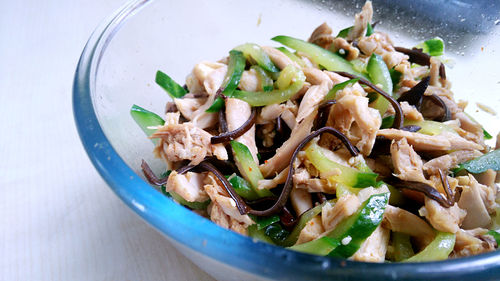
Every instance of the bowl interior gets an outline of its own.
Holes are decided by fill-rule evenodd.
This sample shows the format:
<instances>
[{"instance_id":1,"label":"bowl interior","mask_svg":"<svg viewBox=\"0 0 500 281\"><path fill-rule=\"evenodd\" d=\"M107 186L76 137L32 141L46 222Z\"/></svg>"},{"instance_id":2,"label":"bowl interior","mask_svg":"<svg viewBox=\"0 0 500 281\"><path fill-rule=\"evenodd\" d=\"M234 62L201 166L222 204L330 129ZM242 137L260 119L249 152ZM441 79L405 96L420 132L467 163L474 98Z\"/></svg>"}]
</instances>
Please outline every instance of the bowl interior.
<instances>
[{"instance_id":1,"label":"bowl interior","mask_svg":"<svg viewBox=\"0 0 500 281\"><path fill-rule=\"evenodd\" d=\"M231 263L230 256L240 254L252 247L258 247L257 258L261 254L280 255L288 265L307 260L298 270L304 273L313 269L325 269L325 274L337 274L336 269L347 265L336 261L293 253L247 239L222 229L172 203L135 176L143 177L140 168L141 159L147 160L158 173L166 168L152 156L153 145L136 125L128 113L133 103L162 115L169 96L154 83L155 71L161 70L182 84L194 65L202 60L215 61L227 55L230 48L246 42L277 46L270 38L281 34L307 39L314 28L324 22L328 23L335 32L353 24L353 16L362 6L362 1L235 1L223 0L218 1L133 1L114 17L111 25L103 24L93 36L80 63L75 82L75 114L82 139L96 167L119 196L145 219L167 235L184 244L179 233L194 231L189 237L203 236L195 239L215 244L214 248L203 247L195 243L188 245L191 249L246 270L268 268L261 274L271 277L278 273L270 268L278 262L266 264L266 260ZM500 42L498 21L499 5L488 1L461 2L399 1L374 1L374 20L380 21L376 29L388 32L397 45L412 47L422 40L438 36L444 39L447 50L446 57L454 67L447 67L447 75L452 83L456 98L471 101L468 110L493 136L499 132L499 118L477 110L476 101L495 109L500 107L500 82L496 65L499 60ZM88 125L78 120L83 105L80 100L90 98L92 109L86 113L91 117L95 114L103 133L102 140L111 144L105 158L92 153L101 148L88 137ZM400 267L398 274L390 273L383 266L358 263L346 263L350 266L379 271L382 276L399 276L407 270L414 271L416 267ZM180 222L185 217L187 230L167 231L172 222ZM457 267L460 263L446 262L435 274ZM89 76L79 78L78 71L83 72L87 68ZM113 165L123 167L119 172L110 172ZM346 270L344 276L355 276L357 272ZM131 181L116 180L121 176L131 177ZM78 87L86 82L89 89ZM137 194L136 185L144 192ZM223 247L238 247L231 250ZM93 44L100 45L92 50ZM202 225L203 229L192 228Z\"/></svg>"}]
</instances>

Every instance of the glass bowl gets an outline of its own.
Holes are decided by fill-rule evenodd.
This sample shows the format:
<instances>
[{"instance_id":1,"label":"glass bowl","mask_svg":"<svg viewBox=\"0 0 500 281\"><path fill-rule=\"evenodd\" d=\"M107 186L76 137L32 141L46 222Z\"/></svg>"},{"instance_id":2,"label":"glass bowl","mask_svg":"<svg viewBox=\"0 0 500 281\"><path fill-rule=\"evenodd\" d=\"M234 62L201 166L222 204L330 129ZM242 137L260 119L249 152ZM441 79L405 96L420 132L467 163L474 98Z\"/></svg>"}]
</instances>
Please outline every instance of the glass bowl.
<instances>
[{"instance_id":1,"label":"glass bowl","mask_svg":"<svg viewBox=\"0 0 500 281\"><path fill-rule=\"evenodd\" d=\"M91 36L82 53L75 75L73 94L74 116L82 142L93 164L115 193L136 213L160 232L184 254L209 274L220 280L245 280L268 279L305 280L346 279L359 280L411 280L454 279L465 280L494 279L500 272L500 252L493 252L472 257L431 263L364 263L302 254L260 242L224 229L180 206L146 183L140 171L140 161L144 158L158 172L163 165L152 157L152 144L142 133L129 114L130 105L136 104L161 114L168 99L164 91L154 83L155 71L161 70L182 82L195 63L204 60L215 61L226 55L231 48L245 42L253 42L263 45L277 45L268 39L276 35L284 34L306 39L315 27L325 21L336 31L353 24L353 16L362 6L362 1L151 1L137 0L129 2L103 22ZM403 46L412 46L423 39L439 36L446 42L447 56L456 65L448 71L457 99L472 99L494 108L499 108L500 79L497 64L499 60L498 3L486 1L385 1L374 1L374 20L381 20L376 29L390 32L394 41ZM476 117L492 135L498 132L499 118L479 111ZM471 103L469 111L476 111L475 105Z\"/></svg>"}]
</instances>

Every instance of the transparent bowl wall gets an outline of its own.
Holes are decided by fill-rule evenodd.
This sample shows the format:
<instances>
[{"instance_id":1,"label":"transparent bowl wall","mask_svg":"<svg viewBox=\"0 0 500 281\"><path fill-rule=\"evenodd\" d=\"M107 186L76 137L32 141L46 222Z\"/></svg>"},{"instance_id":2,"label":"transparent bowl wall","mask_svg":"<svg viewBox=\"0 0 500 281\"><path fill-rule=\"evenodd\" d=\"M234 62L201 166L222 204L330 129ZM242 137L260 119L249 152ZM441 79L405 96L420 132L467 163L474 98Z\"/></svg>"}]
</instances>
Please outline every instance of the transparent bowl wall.
<instances>
[{"instance_id":1,"label":"transparent bowl wall","mask_svg":"<svg viewBox=\"0 0 500 281\"><path fill-rule=\"evenodd\" d=\"M158 173L164 169L163 164L152 156L153 145L136 125L128 113L131 105L136 104L162 115L168 95L154 83L155 71L163 70L181 84L195 63L205 60L215 61L225 56L232 47L247 42L276 46L269 38L281 34L307 39L313 29L325 20L335 32L353 24L353 14L360 9L364 2L330 1L131 1L103 22L90 38L83 53L75 76L74 93L74 106L75 118L82 141L94 165L116 194L132 209L173 243L183 253L211 275L221 280L276 279L294 280L335 278L359 280L390 279L428 280L434 278L447 279L459 275L461 280L477 280L478 276L491 279L500 272L500 257L496 252L469 258L432 263L414 264L373 264L337 260L292 252L247 238L223 229L174 203L146 183L140 171L140 161L145 158ZM389 32L397 45L413 46L423 39L439 36L445 40L447 49L446 57L453 68L448 67L447 72L457 99L471 100L468 111L478 119L493 136L499 131L499 118L478 110L475 101L497 110L500 104L500 81L498 68L500 39L498 26L499 4L486 1L397 1L374 1L375 13L374 20L381 20L375 29Z\"/></svg>"}]
</instances>

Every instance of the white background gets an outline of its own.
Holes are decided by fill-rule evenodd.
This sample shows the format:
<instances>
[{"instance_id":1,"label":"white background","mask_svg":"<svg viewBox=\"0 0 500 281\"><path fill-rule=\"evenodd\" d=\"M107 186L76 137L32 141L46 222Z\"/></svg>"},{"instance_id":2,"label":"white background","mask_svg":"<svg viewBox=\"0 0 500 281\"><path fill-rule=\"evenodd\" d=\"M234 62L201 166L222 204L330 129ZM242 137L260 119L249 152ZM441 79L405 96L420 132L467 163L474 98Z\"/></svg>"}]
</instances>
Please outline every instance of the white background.
<instances>
[{"instance_id":1,"label":"white background","mask_svg":"<svg viewBox=\"0 0 500 281\"><path fill-rule=\"evenodd\" d=\"M180 254L159 234L136 216L113 194L91 164L81 145L73 120L71 98L73 76L79 56L88 37L101 20L123 4L124 0L58 1L4 1L0 3L0 238L0 280L213 280Z\"/></svg>"}]
</instances>

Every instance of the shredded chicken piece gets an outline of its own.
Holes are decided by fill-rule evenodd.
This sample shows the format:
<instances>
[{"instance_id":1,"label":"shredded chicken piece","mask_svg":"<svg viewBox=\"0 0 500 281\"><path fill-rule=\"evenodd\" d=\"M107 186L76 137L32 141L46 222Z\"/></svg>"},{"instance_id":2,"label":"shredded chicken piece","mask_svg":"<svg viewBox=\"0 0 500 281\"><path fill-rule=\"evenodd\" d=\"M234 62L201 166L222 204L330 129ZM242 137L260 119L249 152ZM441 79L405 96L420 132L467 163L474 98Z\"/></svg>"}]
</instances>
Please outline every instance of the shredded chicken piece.
<instances>
[{"instance_id":1,"label":"shredded chicken piece","mask_svg":"<svg viewBox=\"0 0 500 281\"><path fill-rule=\"evenodd\" d=\"M456 202L451 208L446 208L442 207L439 203L425 196L425 206L419 209L419 214L427 219L433 227L439 231L452 233L456 233L458 231L461 224L467 213L465 210L460 209Z\"/></svg>"},{"instance_id":2,"label":"shredded chicken piece","mask_svg":"<svg viewBox=\"0 0 500 281\"><path fill-rule=\"evenodd\" d=\"M351 258L351 259L355 261L372 262L384 262L388 246L390 235L390 230L386 229L379 225L371 235L363 242L358 250Z\"/></svg>"},{"instance_id":3,"label":"shredded chicken piece","mask_svg":"<svg viewBox=\"0 0 500 281\"><path fill-rule=\"evenodd\" d=\"M362 37L358 43L358 47L365 55L370 56L375 53L381 56L384 61L387 65L389 69L394 67L408 60L409 58L408 56L402 53L395 51L393 44L391 40L388 35L381 32L376 32L368 37Z\"/></svg>"},{"instance_id":4,"label":"shredded chicken piece","mask_svg":"<svg viewBox=\"0 0 500 281\"><path fill-rule=\"evenodd\" d=\"M203 181L206 175L202 173L198 173L188 172L184 174L179 174L175 171L172 171L168 178L166 186L166 191L170 192L172 191L176 193L189 202L203 202L209 199L209 198L203 187Z\"/></svg>"},{"instance_id":5,"label":"shredded chicken piece","mask_svg":"<svg viewBox=\"0 0 500 281\"><path fill-rule=\"evenodd\" d=\"M316 239L320 237L320 236L324 231L322 224L320 216L316 216L306 223L306 225L301 231L297 240L296 245L302 244Z\"/></svg>"},{"instance_id":6,"label":"shredded chicken piece","mask_svg":"<svg viewBox=\"0 0 500 281\"><path fill-rule=\"evenodd\" d=\"M339 198L337 202L333 205L328 202L323 206L321 218L322 224L326 232L328 232L336 227L343 219L348 217L353 214L357 211L361 204L361 203L357 196L348 194Z\"/></svg>"},{"instance_id":7,"label":"shredded chicken piece","mask_svg":"<svg viewBox=\"0 0 500 281\"><path fill-rule=\"evenodd\" d=\"M273 121L280 116L283 112L287 108L285 104L273 104L262 107L259 116L258 124L262 124L267 123Z\"/></svg>"},{"instance_id":8,"label":"shredded chicken piece","mask_svg":"<svg viewBox=\"0 0 500 281\"><path fill-rule=\"evenodd\" d=\"M267 179L259 180L258 183L258 188L261 189L270 189L274 188L280 184L286 183L285 182L288 174L289 168L287 167L279 173L277 173L275 177L271 179Z\"/></svg>"},{"instance_id":9,"label":"shredded chicken piece","mask_svg":"<svg viewBox=\"0 0 500 281\"><path fill-rule=\"evenodd\" d=\"M227 215L219 204L215 202L211 202L207 208L209 216L211 221L224 228L232 230L243 235L247 235L247 225L243 224L231 217Z\"/></svg>"},{"instance_id":10,"label":"shredded chicken piece","mask_svg":"<svg viewBox=\"0 0 500 281\"><path fill-rule=\"evenodd\" d=\"M247 215L241 215L236 207L236 203L235 202L220 185L217 180L213 175L209 174L205 181L204 189L210 198L212 202L215 202L222 210L226 215L242 224L246 226L250 225L254 223L252 219Z\"/></svg>"},{"instance_id":11,"label":"shredded chicken piece","mask_svg":"<svg viewBox=\"0 0 500 281\"><path fill-rule=\"evenodd\" d=\"M306 81L310 83L312 84L310 85L320 85L324 83L327 83L327 87L330 89L332 87L333 83L332 79L330 77L326 72L327 71L322 71L319 69L310 67L306 67L302 69L306 77Z\"/></svg>"},{"instance_id":12,"label":"shredded chicken piece","mask_svg":"<svg viewBox=\"0 0 500 281\"><path fill-rule=\"evenodd\" d=\"M290 138L279 148L277 149L276 154L259 167L264 177L268 177L276 172L280 171L285 168L288 164L295 149L300 142L309 134L313 124L313 122L317 114L316 110L295 127L292 130Z\"/></svg>"},{"instance_id":13,"label":"shredded chicken piece","mask_svg":"<svg viewBox=\"0 0 500 281\"><path fill-rule=\"evenodd\" d=\"M238 99L232 98L226 98L226 117L228 130L231 131L235 130L240 127L248 120L251 115L252 107L246 102ZM247 146L251 153L255 163L258 163L257 155L258 151L255 140L255 124L247 131L241 136L234 140L242 143Z\"/></svg>"},{"instance_id":14,"label":"shredded chicken piece","mask_svg":"<svg viewBox=\"0 0 500 281\"><path fill-rule=\"evenodd\" d=\"M419 155L413 150L412 146L410 146L405 138L397 141L393 140L391 146L390 150L396 174L394 175L402 180L408 181L427 182L422 169L423 163Z\"/></svg>"},{"instance_id":15,"label":"shredded chicken piece","mask_svg":"<svg viewBox=\"0 0 500 281\"><path fill-rule=\"evenodd\" d=\"M467 215L464 220L462 227L465 229L470 229L480 227L487 227L490 225L491 221L490 213L494 213L498 205L495 201L496 195L496 189L494 190L490 187L481 184L470 174L467 176L458 178L462 191L458 205L463 209L467 211Z\"/></svg>"},{"instance_id":16,"label":"shredded chicken piece","mask_svg":"<svg viewBox=\"0 0 500 281\"><path fill-rule=\"evenodd\" d=\"M409 103L405 101L400 103L405 119L417 121L423 121L424 119L422 115L414 106L410 105L409 104Z\"/></svg>"},{"instance_id":17,"label":"shredded chicken piece","mask_svg":"<svg viewBox=\"0 0 500 281\"><path fill-rule=\"evenodd\" d=\"M366 34L367 24L372 22L373 10L371 1L366 1L363 7L361 12L356 14L355 16L355 20L353 28L349 31L349 33L347 37L347 40L351 41L359 38L364 36Z\"/></svg>"},{"instance_id":18,"label":"shredded chicken piece","mask_svg":"<svg viewBox=\"0 0 500 281\"><path fill-rule=\"evenodd\" d=\"M273 47L265 46L260 47L265 51L270 58L273 63L280 69L282 70L283 69L290 64L292 64L297 67L300 68L300 66L295 62L287 56L287 55Z\"/></svg>"},{"instance_id":19,"label":"shredded chicken piece","mask_svg":"<svg viewBox=\"0 0 500 281\"><path fill-rule=\"evenodd\" d=\"M327 81L319 85L311 86L304 96L301 102L296 119L296 122L299 123L312 113L313 111L317 110L318 105L323 101L329 90Z\"/></svg>"},{"instance_id":20,"label":"shredded chicken piece","mask_svg":"<svg viewBox=\"0 0 500 281\"><path fill-rule=\"evenodd\" d=\"M430 160L423 165L423 169L429 174L433 174L438 175L438 170L442 170L444 172L448 172L452 168L453 168L460 163L470 160L482 155L482 153L476 150L461 150L455 151L450 153Z\"/></svg>"},{"instance_id":21,"label":"shredded chicken piece","mask_svg":"<svg viewBox=\"0 0 500 281\"><path fill-rule=\"evenodd\" d=\"M406 210L388 205L385 210L383 219L382 226L395 232L399 232L407 234L414 238L421 249L423 248L431 242L432 242L435 236L434 230L422 219Z\"/></svg>"},{"instance_id":22,"label":"shredded chicken piece","mask_svg":"<svg viewBox=\"0 0 500 281\"><path fill-rule=\"evenodd\" d=\"M159 127L155 133L151 135L151 138L159 138L160 140L155 148L155 155L168 161L173 161L190 160L192 165L197 165L207 156L215 155L219 160L227 160L228 158L227 152L222 144L217 144L213 145L209 142L212 135L200 128L189 122L185 123L179 124L166 124L163 126Z\"/></svg>"},{"instance_id":23,"label":"shredded chicken piece","mask_svg":"<svg viewBox=\"0 0 500 281\"><path fill-rule=\"evenodd\" d=\"M430 151L437 150L441 151L454 150L483 150L482 146L462 138L458 135L452 133L444 132L439 135L434 135L434 136L422 134L417 132L412 132L394 129L382 129L377 131L377 136L383 136L389 139L398 140L405 138L408 142L416 150Z\"/></svg>"},{"instance_id":24,"label":"shredded chicken piece","mask_svg":"<svg viewBox=\"0 0 500 281\"><path fill-rule=\"evenodd\" d=\"M482 253L490 252L495 250L495 245L496 243L492 236L486 238L487 229L477 228L476 229L466 230L459 229L456 234L456 239L453 254L452 252L452 257L456 258L460 257L464 257L472 255L476 255Z\"/></svg>"},{"instance_id":25,"label":"shredded chicken piece","mask_svg":"<svg viewBox=\"0 0 500 281\"><path fill-rule=\"evenodd\" d=\"M240 81L238 85L240 89L245 91L254 92L261 90L262 90L260 86L261 84L259 80L259 77L257 73L254 69L243 71Z\"/></svg>"},{"instance_id":26,"label":"shredded chicken piece","mask_svg":"<svg viewBox=\"0 0 500 281\"><path fill-rule=\"evenodd\" d=\"M338 37L333 40L333 45L334 47L332 51L337 52L335 51L344 50L348 53L347 54L346 59L350 61L355 59L358 58L359 54L359 49L351 45L346 39Z\"/></svg>"},{"instance_id":27,"label":"shredded chicken piece","mask_svg":"<svg viewBox=\"0 0 500 281\"><path fill-rule=\"evenodd\" d=\"M294 187L291 192L290 196L290 200L295 212L297 216L299 216L306 211L312 208L313 207L312 202L311 193L303 189L299 189L295 187Z\"/></svg>"},{"instance_id":28,"label":"shredded chicken piece","mask_svg":"<svg viewBox=\"0 0 500 281\"><path fill-rule=\"evenodd\" d=\"M328 49L332 42L334 37L332 35L332 29L325 23L323 23L314 30L310 37L308 41L319 46L323 48Z\"/></svg>"}]
</instances>

